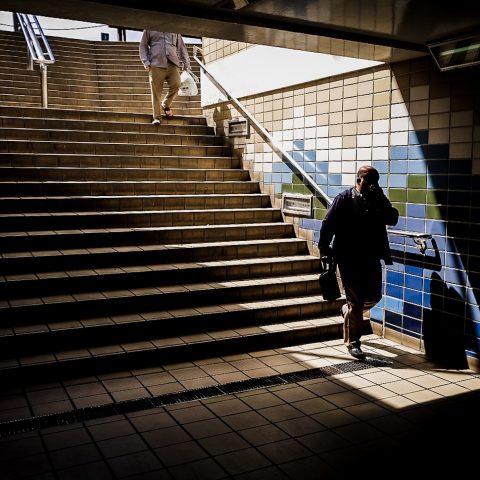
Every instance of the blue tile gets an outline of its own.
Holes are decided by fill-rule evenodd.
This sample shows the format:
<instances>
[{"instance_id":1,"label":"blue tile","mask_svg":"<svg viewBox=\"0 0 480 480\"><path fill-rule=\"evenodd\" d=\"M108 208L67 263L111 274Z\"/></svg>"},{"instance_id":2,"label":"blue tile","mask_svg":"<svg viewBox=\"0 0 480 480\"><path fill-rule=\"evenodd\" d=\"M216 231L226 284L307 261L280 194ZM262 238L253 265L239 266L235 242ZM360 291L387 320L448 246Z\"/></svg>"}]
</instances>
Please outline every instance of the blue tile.
<instances>
[{"instance_id":1,"label":"blue tile","mask_svg":"<svg viewBox=\"0 0 480 480\"><path fill-rule=\"evenodd\" d=\"M428 144L428 130L419 130L417 131L413 131L409 132L408 137L408 142L410 145L423 144Z\"/></svg>"},{"instance_id":2,"label":"blue tile","mask_svg":"<svg viewBox=\"0 0 480 480\"><path fill-rule=\"evenodd\" d=\"M315 182L319 185L327 185L328 181L328 175L326 174L320 173L316 173L314 179L315 177Z\"/></svg>"},{"instance_id":3,"label":"blue tile","mask_svg":"<svg viewBox=\"0 0 480 480\"><path fill-rule=\"evenodd\" d=\"M430 159L448 159L449 157L449 144L436 144L432 145L428 145L427 150L427 158Z\"/></svg>"},{"instance_id":4,"label":"blue tile","mask_svg":"<svg viewBox=\"0 0 480 480\"><path fill-rule=\"evenodd\" d=\"M407 176L405 175L395 174L391 174L389 177L389 184L390 188L406 188L407 184Z\"/></svg>"},{"instance_id":5,"label":"blue tile","mask_svg":"<svg viewBox=\"0 0 480 480\"><path fill-rule=\"evenodd\" d=\"M380 174L386 174L388 173L389 163L388 161L374 161L373 160L372 165Z\"/></svg>"},{"instance_id":6,"label":"blue tile","mask_svg":"<svg viewBox=\"0 0 480 480\"><path fill-rule=\"evenodd\" d=\"M330 174L328 178L329 184L330 185L342 185L342 175L338 174Z\"/></svg>"},{"instance_id":7,"label":"blue tile","mask_svg":"<svg viewBox=\"0 0 480 480\"><path fill-rule=\"evenodd\" d=\"M423 174L427 173L427 166L425 161L423 160L410 160L412 161L408 161L408 165L407 169L408 173L415 174Z\"/></svg>"},{"instance_id":8,"label":"blue tile","mask_svg":"<svg viewBox=\"0 0 480 480\"><path fill-rule=\"evenodd\" d=\"M328 162L316 162L316 168L317 172L322 173L328 173Z\"/></svg>"},{"instance_id":9,"label":"blue tile","mask_svg":"<svg viewBox=\"0 0 480 480\"><path fill-rule=\"evenodd\" d=\"M424 309L428 309L431 308L431 296L430 292L423 292L423 299L422 301Z\"/></svg>"},{"instance_id":10,"label":"blue tile","mask_svg":"<svg viewBox=\"0 0 480 480\"><path fill-rule=\"evenodd\" d=\"M286 165L282 162L274 162L272 166L272 173L281 173L285 172L285 167Z\"/></svg>"},{"instance_id":11,"label":"blue tile","mask_svg":"<svg viewBox=\"0 0 480 480\"><path fill-rule=\"evenodd\" d=\"M411 217L420 218L425 218L426 210L426 209L425 205L417 204L407 204L407 216Z\"/></svg>"},{"instance_id":12,"label":"blue tile","mask_svg":"<svg viewBox=\"0 0 480 480\"><path fill-rule=\"evenodd\" d=\"M407 265L409 264L405 265L405 272L406 274L417 275L423 275L423 268L416 265Z\"/></svg>"},{"instance_id":13,"label":"blue tile","mask_svg":"<svg viewBox=\"0 0 480 480\"><path fill-rule=\"evenodd\" d=\"M396 161L391 161L390 166L390 173L407 173L407 168L408 164L406 160L394 160Z\"/></svg>"},{"instance_id":14,"label":"blue tile","mask_svg":"<svg viewBox=\"0 0 480 480\"><path fill-rule=\"evenodd\" d=\"M390 151L389 156L390 156L390 160L400 160L405 159L405 161L408 157L408 150L406 146L392 146L394 147L390 147Z\"/></svg>"},{"instance_id":15,"label":"blue tile","mask_svg":"<svg viewBox=\"0 0 480 480\"><path fill-rule=\"evenodd\" d=\"M272 183L272 174L270 173L265 173L264 176L264 182L267 183Z\"/></svg>"},{"instance_id":16,"label":"blue tile","mask_svg":"<svg viewBox=\"0 0 480 480\"><path fill-rule=\"evenodd\" d=\"M409 302L404 302L404 308L403 310L404 314L409 316L410 317L414 318L421 319L422 312L422 308L420 306L408 303Z\"/></svg>"},{"instance_id":17,"label":"blue tile","mask_svg":"<svg viewBox=\"0 0 480 480\"><path fill-rule=\"evenodd\" d=\"M417 290L405 289L404 293L404 297L405 301L406 301L413 304L422 305L422 292Z\"/></svg>"},{"instance_id":18,"label":"blue tile","mask_svg":"<svg viewBox=\"0 0 480 480\"><path fill-rule=\"evenodd\" d=\"M446 222L439 220L426 220L426 232L430 233L433 235L445 235L446 229Z\"/></svg>"},{"instance_id":19,"label":"blue tile","mask_svg":"<svg viewBox=\"0 0 480 480\"><path fill-rule=\"evenodd\" d=\"M304 157L304 155L303 151L294 151L292 155L293 159L297 162L299 162L303 161Z\"/></svg>"},{"instance_id":20,"label":"blue tile","mask_svg":"<svg viewBox=\"0 0 480 480\"><path fill-rule=\"evenodd\" d=\"M387 284L385 294L390 297L401 299L403 298L403 287L396 285L391 284Z\"/></svg>"},{"instance_id":21,"label":"blue tile","mask_svg":"<svg viewBox=\"0 0 480 480\"><path fill-rule=\"evenodd\" d=\"M393 312L401 313L403 310L403 301L399 299L386 296L384 300L385 300L385 308Z\"/></svg>"},{"instance_id":22,"label":"blue tile","mask_svg":"<svg viewBox=\"0 0 480 480\"><path fill-rule=\"evenodd\" d=\"M427 153L425 148L421 146L409 146L408 149L408 159L410 160L418 159L416 160L428 158L427 157Z\"/></svg>"},{"instance_id":23,"label":"blue tile","mask_svg":"<svg viewBox=\"0 0 480 480\"><path fill-rule=\"evenodd\" d=\"M277 184L282 182L282 174L280 173L272 173L272 183L276 183Z\"/></svg>"},{"instance_id":24,"label":"blue tile","mask_svg":"<svg viewBox=\"0 0 480 480\"><path fill-rule=\"evenodd\" d=\"M381 322L383 321L383 308L381 307L376 306L372 308L370 312L370 318L378 321Z\"/></svg>"},{"instance_id":25,"label":"blue tile","mask_svg":"<svg viewBox=\"0 0 480 480\"><path fill-rule=\"evenodd\" d=\"M405 275L405 286L411 289L422 290L423 286L423 277L416 276L410 275Z\"/></svg>"},{"instance_id":26,"label":"blue tile","mask_svg":"<svg viewBox=\"0 0 480 480\"><path fill-rule=\"evenodd\" d=\"M412 332L414 332L418 334L421 333L422 326L422 322L417 319L408 317L409 316L404 316L403 319L403 328Z\"/></svg>"},{"instance_id":27,"label":"blue tile","mask_svg":"<svg viewBox=\"0 0 480 480\"><path fill-rule=\"evenodd\" d=\"M405 230L406 222L406 218L404 217L399 217L399 219L396 225L392 227L392 228L400 230Z\"/></svg>"},{"instance_id":28,"label":"blue tile","mask_svg":"<svg viewBox=\"0 0 480 480\"><path fill-rule=\"evenodd\" d=\"M421 233L425 233L425 221L420 219L412 218L408 218L407 216L406 221L406 229L409 231L413 231Z\"/></svg>"},{"instance_id":29,"label":"blue tile","mask_svg":"<svg viewBox=\"0 0 480 480\"><path fill-rule=\"evenodd\" d=\"M288 173L285 173L281 175L282 179L282 183L286 184L291 183L292 183L292 174Z\"/></svg>"},{"instance_id":30,"label":"blue tile","mask_svg":"<svg viewBox=\"0 0 480 480\"><path fill-rule=\"evenodd\" d=\"M294 140L293 145L293 149L296 150L304 150L305 142L304 140Z\"/></svg>"},{"instance_id":31,"label":"blue tile","mask_svg":"<svg viewBox=\"0 0 480 480\"><path fill-rule=\"evenodd\" d=\"M312 162L316 162L316 151L312 150L310 150L305 152L305 160Z\"/></svg>"},{"instance_id":32,"label":"blue tile","mask_svg":"<svg viewBox=\"0 0 480 480\"><path fill-rule=\"evenodd\" d=\"M305 172L310 173L315 173L316 169L315 164L312 162L305 162L303 167L305 171Z\"/></svg>"},{"instance_id":33,"label":"blue tile","mask_svg":"<svg viewBox=\"0 0 480 480\"><path fill-rule=\"evenodd\" d=\"M280 183L276 183L274 184L275 192L276 194L280 194L282 193L282 189L283 185Z\"/></svg>"},{"instance_id":34,"label":"blue tile","mask_svg":"<svg viewBox=\"0 0 480 480\"><path fill-rule=\"evenodd\" d=\"M404 277L403 273L399 273L401 272L387 270L386 275L386 282L391 284L398 285L403 285L404 283Z\"/></svg>"},{"instance_id":35,"label":"blue tile","mask_svg":"<svg viewBox=\"0 0 480 480\"><path fill-rule=\"evenodd\" d=\"M400 314L387 310L385 312L385 323L391 325L398 326L396 327L401 327L402 323L402 317Z\"/></svg>"}]
</instances>

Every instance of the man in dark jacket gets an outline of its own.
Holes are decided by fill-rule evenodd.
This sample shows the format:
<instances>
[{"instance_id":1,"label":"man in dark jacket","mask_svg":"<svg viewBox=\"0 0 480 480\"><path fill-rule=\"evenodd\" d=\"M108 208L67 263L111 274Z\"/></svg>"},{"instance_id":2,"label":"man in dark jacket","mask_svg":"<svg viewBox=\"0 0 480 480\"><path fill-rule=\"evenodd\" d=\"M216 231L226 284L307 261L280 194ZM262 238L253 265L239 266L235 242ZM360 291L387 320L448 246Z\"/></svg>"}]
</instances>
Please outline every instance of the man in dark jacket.
<instances>
[{"instance_id":1,"label":"man in dark jacket","mask_svg":"<svg viewBox=\"0 0 480 480\"><path fill-rule=\"evenodd\" d=\"M371 166L361 166L357 173L356 186L346 190L336 196L322 223L319 242L320 253L322 257L333 257L338 265L346 297L346 302L341 309L344 320L344 341L350 354L356 358L364 360L365 356L361 348L361 339L363 324L363 312L370 309L379 302L382 296L382 270L381 259L387 264L392 264L386 228L386 225L396 225L399 213L391 204L378 184L379 172ZM333 237L333 249L330 245Z\"/></svg>"}]
</instances>

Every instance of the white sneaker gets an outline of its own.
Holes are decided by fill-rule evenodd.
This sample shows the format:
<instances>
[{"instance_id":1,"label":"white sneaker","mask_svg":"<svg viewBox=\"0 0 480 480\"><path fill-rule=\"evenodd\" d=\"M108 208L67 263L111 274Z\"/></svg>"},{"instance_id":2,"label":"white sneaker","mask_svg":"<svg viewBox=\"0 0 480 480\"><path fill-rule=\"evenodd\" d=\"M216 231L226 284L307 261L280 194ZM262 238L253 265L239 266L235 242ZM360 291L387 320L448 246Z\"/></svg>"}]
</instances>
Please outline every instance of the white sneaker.
<instances>
[{"instance_id":1,"label":"white sneaker","mask_svg":"<svg viewBox=\"0 0 480 480\"><path fill-rule=\"evenodd\" d=\"M156 118L152 121L152 125L160 125L161 123L160 119Z\"/></svg>"}]
</instances>

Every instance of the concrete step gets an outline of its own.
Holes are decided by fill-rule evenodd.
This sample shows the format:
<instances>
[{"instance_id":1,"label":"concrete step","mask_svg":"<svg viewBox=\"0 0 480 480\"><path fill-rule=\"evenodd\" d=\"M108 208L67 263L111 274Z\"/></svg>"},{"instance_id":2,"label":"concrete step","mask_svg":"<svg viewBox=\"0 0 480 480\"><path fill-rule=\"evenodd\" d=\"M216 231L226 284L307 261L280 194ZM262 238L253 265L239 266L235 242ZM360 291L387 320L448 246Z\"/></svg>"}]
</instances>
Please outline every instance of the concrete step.
<instances>
[{"instance_id":1,"label":"concrete step","mask_svg":"<svg viewBox=\"0 0 480 480\"><path fill-rule=\"evenodd\" d=\"M269 239L236 240L219 242L171 244L149 244L116 246L106 246L94 248L76 248L53 250L40 250L8 252L0 253L0 270L3 275L13 275L57 271L113 267L118 268L141 264L145 265L184 262L202 262L214 259L218 261L262 257L270 257L308 255L308 249L305 241L295 238L277 238L273 240Z\"/></svg>"},{"instance_id":2,"label":"concrete step","mask_svg":"<svg viewBox=\"0 0 480 480\"><path fill-rule=\"evenodd\" d=\"M19 335L14 337L20 347L17 354L6 355L0 361L0 378L9 383L24 382L29 380L44 381L53 381L92 374L98 374L193 360L215 356L224 356L247 351L264 350L338 338L342 331L342 321L338 314L339 302L324 302L320 295L295 298L293 303L283 299L265 306L265 302L244 302L240 310L236 304L222 304L217 306L225 313L213 312L209 309L201 310L201 316L193 316L182 310L169 311L176 324L188 330L169 331L161 313L149 312L148 319L129 324L120 321L98 327L88 324L77 329L71 349L59 348L59 345L68 345L70 329L40 332L27 338L27 333L21 340ZM41 345L52 346L51 350L35 353L29 347ZM141 335L141 327L150 335L146 338ZM77 334L91 334L89 339ZM111 338L118 338L119 342L113 342Z\"/></svg>"},{"instance_id":3,"label":"concrete step","mask_svg":"<svg viewBox=\"0 0 480 480\"><path fill-rule=\"evenodd\" d=\"M108 155L94 154L63 154L37 153L33 154L23 153L1 153L0 158L0 166L23 167L36 167L69 168L73 167L86 168L116 168L129 169L148 168L165 169L169 168L178 169L226 169L231 168L238 169L240 165L239 159L226 156L207 156L149 155L142 156L113 154Z\"/></svg>"},{"instance_id":4,"label":"concrete step","mask_svg":"<svg viewBox=\"0 0 480 480\"><path fill-rule=\"evenodd\" d=\"M10 198L0 197L0 213L16 213L21 214L50 212L52 214L62 212L86 212L90 211L108 212L136 210L145 212L163 210L198 210L244 208L242 209L259 208L265 208L270 206L270 196L261 194L237 194L233 195L156 195L83 197L67 196L42 198L34 197Z\"/></svg>"},{"instance_id":5,"label":"concrete step","mask_svg":"<svg viewBox=\"0 0 480 480\"><path fill-rule=\"evenodd\" d=\"M57 249L78 248L89 248L120 247L134 245L140 246L155 243L161 244L184 243L202 243L269 239L273 241L284 238L290 238L294 236L293 225L277 222L273 223L264 223L225 225L135 228L81 229L27 232L21 231L0 232L0 250L5 254L27 250L31 251Z\"/></svg>"},{"instance_id":6,"label":"concrete step","mask_svg":"<svg viewBox=\"0 0 480 480\"><path fill-rule=\"evenodd\" d=\"M52 296L69 295L73 297L88 292L92 292L92 287L96 292L116 290L128 290L142 288L157 288L163 286L176 284L181 285L190 283L193 278L198 282L214 282L261 278L268 276L284 276L294 274L309 274L321 271L319 258L306 255L299 256L261 257L226 260L213 260L198 262L189 262L136 264L120 267L107 267L93 266L90 270L83 267L58 271L47 271L5 275L0 277L0 297L6 299L11 305L23 298L51 298Z\"/></svg>"}]
</instances>

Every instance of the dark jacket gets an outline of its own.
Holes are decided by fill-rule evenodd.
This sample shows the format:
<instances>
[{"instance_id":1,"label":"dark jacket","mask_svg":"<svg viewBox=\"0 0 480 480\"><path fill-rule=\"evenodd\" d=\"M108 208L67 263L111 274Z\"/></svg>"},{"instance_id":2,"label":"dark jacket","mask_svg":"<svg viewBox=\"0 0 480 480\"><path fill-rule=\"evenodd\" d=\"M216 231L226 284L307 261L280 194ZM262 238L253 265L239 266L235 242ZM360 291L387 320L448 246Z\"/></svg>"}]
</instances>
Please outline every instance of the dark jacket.
<instances>
[{"instance_id":1,"label":"dark jacket","mask_svg":"<svg viewBox=\"0 0 480 480\"><path fill-rule=\"evenodd\" d=\"M373 258L383 259L387 265L392 263L386 228L386 225L396 225L400 213L391 204L379 186L368 198L360 194L354 187L342 192L336 196L323 221L320 232L319 246L321 253L328 250L333 237L333 255L337 262L350 259Z\"/></svg>"}]
</instances>

